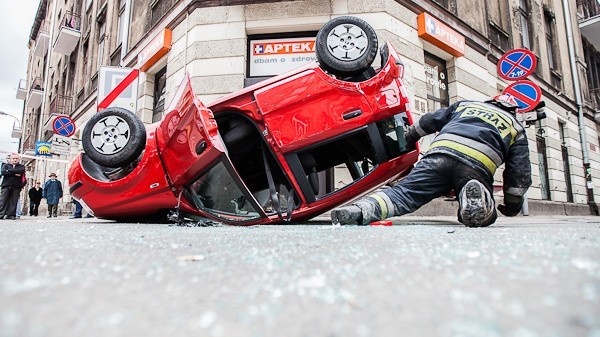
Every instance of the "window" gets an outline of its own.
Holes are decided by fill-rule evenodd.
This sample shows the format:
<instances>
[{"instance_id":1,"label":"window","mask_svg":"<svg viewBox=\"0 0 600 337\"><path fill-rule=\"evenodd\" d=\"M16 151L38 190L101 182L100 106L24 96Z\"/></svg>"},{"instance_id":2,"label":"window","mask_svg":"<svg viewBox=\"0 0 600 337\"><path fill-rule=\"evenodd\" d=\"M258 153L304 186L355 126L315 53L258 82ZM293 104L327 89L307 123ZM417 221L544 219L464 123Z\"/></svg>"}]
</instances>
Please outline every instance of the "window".
<instances>
[{"instance_id":1,"label":"window","mask_svg":"<svg viewBox=\"0 0 600 337\"><path fill-rule=\"evenodd\" d=\"M150 23L150 28L154 27L170 10L177 2L179 0L154 0L150 2L150 20L149 25Z\"/></svg>"},{"instance_id":2,"label":"window","mask_svg":"<svg viewBox=\"0 0 600 337\"><path fill-rule=\"evenodd\" d=\"M530 32L529 17L530 16L529 11L530 11L529 6L529 0L519 0L519 8L518 6L520 22L521 30L521 42L522 46L526 48L531 50Z\"/></svg>"},{"instance_id":3,"label":"window","mask_svg":"<svg viewBox=\"0 0 600 337\"><path fill-rule=\"evenodd\" d=\"M428 53L425 53L425 61L426 83L427 90L428 110L432 111L449 106L449 99L448 84L446 62L442 59Z\"/></svg>"},{"instance_id":4,"label":"window","mask_svg":"<svg viewBox=\"0 0 600 337\"><path fill-rule=\"evenodd\" d=\"M548 62L550 69L556 69L555 55L554 50L554 46L553 23L553 17L546 12L545 11L544 16L545 28Z\"/></svg>"},{"instance_id":5,"label":"window","mask_svg":"<svg viewBox=\"0 0 600 337\"><path fill-rule=\"evenodd\" d=\"M166 67L158 72L155 76L153 96L153 109L152 122L158 122L163 118L163 114L165 107L166 83Z\"/></svg>"},{"instance_id":6,"label":"window","mask_svg":"<svg viewBox=\"0 0 600 337\"><path fill-rule=\"evenodd\" d=\"M117 41L117 45L121 44L124 42L125 36L125 24L126 24L125 20L127 19L125 13L125 7L126 1L124 0L120 0L119 10L118 17Z\"/></svg>"},{"instance_id":7,"label":"window","mask_svg":"<svg viewBox=\"0 0 600 337\"><path fill-rule=\"evenodd\" d=\"M589 91L585 93L585 97L591 105L592 109L596 110L600 109L600 52L596 51L590 43L584 40L584 48L585 59L587 66L587 79Z\"/></svg>"},{"instance_id":8,"label":"window","mask_svg":"<svg viewBox=\"0 0 600 337\"><path fill-rule=\"evenodd\" d=\"M231 220L244 221L257 218L261 216L255 205L251 200L247 191L241 188L238 179L234 178L231 173L232 168L228 168L223 162L219 162L214 167L191 184L189 192L184 195L193 202L197 208L224 219Z\"/></svg>"},{"instance_id":9,"label":"window","mask_svg":"<svg viewBox=\"0 0 600 337\"><path fill-rule=\"evenodd\" d=\"M106 26L105 22L99 22L98 33L98 44L97 65L97 69L99 69L102 64L103 60L104 49L105 39L105 34Z\"/></svg>"},{"instance_id":10,"label":"window","mask_svg":"<svg viewBox=\"0 0 600 337\"><path fill-rule=\"evenodd\" d=\"M489 22L489 38L492 43L503 51L508 51L511 47L510 36L508 32L508 22L509 18L508 11L508 2L505 0L489 0L490 5L486 6Z\"/></svg>"},{"instance_id":11,"label":"window","mask_svg":"<svg viewBox=\"0 0 600 337\"><path fill-rule=\"evenodd\" d=\"M571 180L570 168L569 161L569 155L567 146L566 141L566 128L565 123L559 122L560 133L561 145L563 164L563 170L566 186L567 202L574 202L573 196Z\"/></svg>"},{"instance_id":12,"label":"window","mask_svg":"<svg viewBox=\"0 0 600 337\"><path fill-rule=\"evenodd\" d=\"M547 149L546 142L544 135L545 131L539 119L535 124L536 132L536 143L537 147L540 185L541 195L541 200L551 200L550 186L548 165L546 147Z\"/></svg>"},{"instance_id":13,"label":"window","mask_svg":"<svg viewBox=\"0 0 600 337\"><path fill-rule=\"evenodd\" d=\"M456 15L458 14L457 11L457 7L456 0L433 0L447 10L451 12Z\"/></svg>"}]
</instances>

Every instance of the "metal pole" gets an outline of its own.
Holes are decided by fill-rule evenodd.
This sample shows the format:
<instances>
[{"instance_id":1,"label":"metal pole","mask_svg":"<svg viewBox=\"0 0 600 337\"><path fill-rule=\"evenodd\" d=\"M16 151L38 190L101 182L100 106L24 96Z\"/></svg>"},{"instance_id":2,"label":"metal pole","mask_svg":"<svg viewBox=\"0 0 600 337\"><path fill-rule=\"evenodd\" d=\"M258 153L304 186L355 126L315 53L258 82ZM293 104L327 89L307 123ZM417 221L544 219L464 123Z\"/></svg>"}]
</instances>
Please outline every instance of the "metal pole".
<instances>
[{"instance_id":1,"label":"metal pole","mask_svg":"<svg viewBox=\"0 0 600 337\"><path fill-rule=\"evenodd\" d=\"M594 195L588 148L585 126L585 118L583 108L583 103L576 60L573 34L570 7L569 5L568 0L562 0L564 13L570 64L575 94L576 102L578 110L578 119L583 158L584 173L586 180L586 185L589 209L593 215L600 215L598 208L594 200Z\"/></svg>"}]
</instances>

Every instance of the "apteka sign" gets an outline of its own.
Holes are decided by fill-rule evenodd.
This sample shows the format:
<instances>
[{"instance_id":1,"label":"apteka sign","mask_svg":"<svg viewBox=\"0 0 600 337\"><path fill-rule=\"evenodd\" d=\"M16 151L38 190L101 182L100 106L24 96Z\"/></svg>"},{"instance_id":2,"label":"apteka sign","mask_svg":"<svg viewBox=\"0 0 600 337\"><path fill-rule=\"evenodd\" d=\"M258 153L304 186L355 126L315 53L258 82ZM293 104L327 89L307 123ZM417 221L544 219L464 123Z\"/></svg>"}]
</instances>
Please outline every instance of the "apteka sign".
<instances>
[{"instance_id":1,"label":"apteka sign","mask_svg":"<svg viewBox=\"0 0 600 337\"><path fill-rule=\"evenodd\" d=\"M249 47L249 77L272 76L280 74L316 60L315 49L315 37L303 37L299 38L290 38L251 40Z\"/></svg>"}]
</instances>

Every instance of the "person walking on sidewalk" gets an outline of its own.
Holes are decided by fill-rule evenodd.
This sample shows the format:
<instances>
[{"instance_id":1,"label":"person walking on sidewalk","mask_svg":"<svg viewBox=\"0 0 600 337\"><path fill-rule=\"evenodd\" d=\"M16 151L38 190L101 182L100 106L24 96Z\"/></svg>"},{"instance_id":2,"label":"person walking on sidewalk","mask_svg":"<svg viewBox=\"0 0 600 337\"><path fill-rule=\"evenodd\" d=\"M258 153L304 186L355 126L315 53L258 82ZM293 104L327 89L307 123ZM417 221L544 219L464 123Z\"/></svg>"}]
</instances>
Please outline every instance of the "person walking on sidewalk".
<instances>
[{"instance_id":1,"label":"person walking on sidewalk","mask_svg":"<svg viewBox=\"0 0 600 337\"><path fill-rule=\"evenodd\" d=\"M43 191L43 198L45 198L48 206L48 217L57 217L57 211L58 207L59 199L62 198L63 192L62 185L60 181L56 179L57 177L55 173L51 173L49 176L50 179L45 183Z\"/></svg>"},{"instance_id":2,"label":"person walking on sidewalk","mask_svg":"<svg viewBox=\"0 0 600 337\"><path fill-rule=\"evenodd\" d=\"M38 216L39 205L40 205L42 197L43 190L42 190L40 182L36 182L34 187L31 188L28 192L28 194L30 201L29 215L32 216Z\"/></svg>"},{"instance_id":3,"label":"person walking on sidewalk","mask_svg":"<svg viewBox=\"0 0 600 337\"><path fill-rule=\"evenodd\" d=\"M8 156L7 163L2 163L1 171L2 179L0 197L1 202L0 207L0 219L15 219L17 212L17 205L19 197L19 194L23 186L23 182L25 174L25 166L19 163L20 157L18 154L14 153Z\"/></svg>"},{"instance_id":4,"label":"person walking on sidewalk","mask_svg":"<svg viewBox=\"0 0 600 337\"><path fill-rule=\"evenodd\" d=\"M332 222L343 224L354 223L364 225L390 217L402 215L413 212L433 199L447 194L453 190L457 192L459 205L458 220L468 227L485 227L495 222L497 215L494 205L493 190L494 173L499 166L504 163L503 181L504 203L498 206L498 210L506 216L515 216L521 211L525 193L531 184L531 166L529 158L528 141L523 127L514 116L519 106L513 97L506 95L500 95L487 102L460 101L438 111L425 114L418 122L409 127L406 137L407 143L412 145L421 137L439 131L432 143L430 149L416 165L409 175L389 188L384 188L349 205L334 209L331 213Z\"/></svg>"}]
</instances>

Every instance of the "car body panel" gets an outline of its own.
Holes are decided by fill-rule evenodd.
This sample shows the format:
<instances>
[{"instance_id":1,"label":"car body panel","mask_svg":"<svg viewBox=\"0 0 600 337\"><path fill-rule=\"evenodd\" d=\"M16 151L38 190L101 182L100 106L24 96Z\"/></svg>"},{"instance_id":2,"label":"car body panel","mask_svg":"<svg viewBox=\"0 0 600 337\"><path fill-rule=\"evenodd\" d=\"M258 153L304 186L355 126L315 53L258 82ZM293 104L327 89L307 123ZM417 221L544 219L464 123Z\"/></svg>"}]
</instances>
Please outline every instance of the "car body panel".
<instances>
[{"instance_id":1,"label":"car body panel","mask_svg":"<svg viewBox=\"0 0 600 337\"><path fill-rule=\"evenodd\" d=\"M83 200L88 209L92 211L96 217L117 218L122 218L142 216L154 213L158 209L174 208L177 204L177 200L166 177L157 149L154 131L147 131L147 145L139 163L132 172L123 178L115 181L102 180L94 177L84 169L84 163L87 159L82 155L77 156L69 168L68 177L71 193L76 200Z\"/></svg>"}]
</instances>

